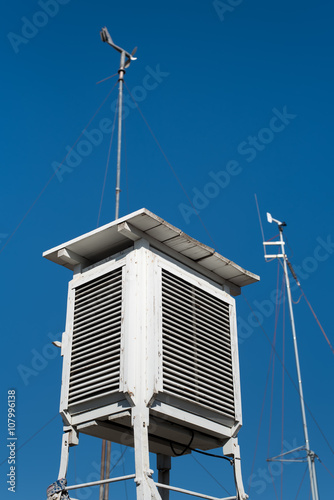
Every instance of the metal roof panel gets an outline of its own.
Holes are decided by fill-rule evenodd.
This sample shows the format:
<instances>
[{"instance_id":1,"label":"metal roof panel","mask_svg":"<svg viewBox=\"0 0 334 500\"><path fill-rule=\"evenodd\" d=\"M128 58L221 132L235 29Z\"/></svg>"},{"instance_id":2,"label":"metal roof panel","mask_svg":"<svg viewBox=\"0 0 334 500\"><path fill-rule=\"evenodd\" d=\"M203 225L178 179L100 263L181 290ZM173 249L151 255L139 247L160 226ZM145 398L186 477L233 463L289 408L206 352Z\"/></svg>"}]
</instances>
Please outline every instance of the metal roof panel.
<instances>
[{"instance_id":1,"label":"metal roof panel","mask_svg":"<svg viewBox=\"0 0 334 500\"><path fill-rule=\"evenodd\" d=\"M44 257L56 263L74 270L77 261L94 263L123 249L132 246L133 242L130 237L125 231L119 232L120 224L126 223L132 228L139 231L142 237L148 236L153 247L155 241L165 246L167 252L169 248L175 252L190 259L204 270L209 271L239 287L253 283L259 280L258 276L244 269L218 253L212 248L194 239L146 209L143 208L135 212L53 248L43 253ZM68 257L63 256L65 249Z\"/></svg>"}]
</instances>

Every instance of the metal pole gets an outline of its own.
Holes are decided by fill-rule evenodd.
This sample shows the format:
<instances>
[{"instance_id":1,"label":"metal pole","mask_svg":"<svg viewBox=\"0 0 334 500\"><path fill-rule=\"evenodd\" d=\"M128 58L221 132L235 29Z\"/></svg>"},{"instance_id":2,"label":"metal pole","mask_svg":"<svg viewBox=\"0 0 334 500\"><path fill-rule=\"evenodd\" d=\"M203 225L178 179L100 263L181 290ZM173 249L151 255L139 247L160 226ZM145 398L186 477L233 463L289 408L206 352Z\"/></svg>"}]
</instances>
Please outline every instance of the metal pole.
<instances>
[{"instance_id":1,"label":"metal pole","mask_svg":"<svg viewBox=\"0 0 334 500\"><path fill-rule=\"evenodd\" d=\"M101 463L101 469L100 476L100 480L104 480L105 462L105 453L106 441L102 439ZM104 492L104 484L101 483L100 485L99 494L99 500L103 500Z\"/></svg>"},{"instance_id":2,"label":"metal pole","mask_svg":"<svg viewBox=\"0 0 334 500\"><path fill-rule=\"evenodd\" d=\"M157 454L157 460L158 478L158 482L165 485L169 485L170 483L171 457L166 455L161 454ZM162 488L158 488L159 493L162 500L169 500L169 490Z\"/></svg>"},{"instance_id":3,"label":"metal pole","mask_svg":"<svg viewBox=\"0 0 334 500\"><path fill-rule=\"evenodd\" d=\"M120 186L121 159L121 145L122 123L122 110L123 90L123 86L125 70L124 66L125 64L125 52L123 51L121 52L120 67L118 72L119 74L119 94L118 117L118 140L117 163L116 188L116 200L115 217L115 221L119 216L119 208Z\"/></svg>"},{"instance_id":4,"label":"metal pole","mask_svg":"<svg viewBox=\"0 0 334 500\"><path fill-rule=\"evenodd\" d=\"M135 58L134 55L136 53L137 47L130 53L115 44L112 39L106 27L104 27L100 32L102 42L106 42L121 54L119 73L119 85L118 114L119 112L118 121L118 143L117 164L116 187L116 196L115 219L118 219L119 215L120 180L121 160L121 143L122 121L122 112L123 90L123 86L125 70Z\"/></svg>"},{"instance_id":5,"label":"metal pole","mask_svg":"<svg viewBox=\"0 0 334 500\"><path fill-rule=\"evenodd\" d=\"M110 467L111 447L111 442L109 441L107 441L106 446L106 459L105 478L103 479L109 479L110 475ZM108 500L109 498L109 483L106 483L105 486L104 495L104 499L102 500Z\"/></svg>"},{"instance_id":6,"label":"metal pole","mask_svg":"<svg viewBox=\"0 0 334 500\"><path fill-rule=\"evenodd\" d=\"M300 366L297 341L294 318L290 285L287 267L287 257L285 253L283 235L283 227L279 224L279 228L281 247L281 252L283 256L283 262L286 284L289 306L290 317L291 323L294 347L295 356L298 380L298 385L302 415L305 444L307 455L307 459L310 478L312 497L313 500L319 500L314 463L314 458L311 457L312 453L310 449L308 432L305 409L304 401Z\"/></svg>"}]
</instances>

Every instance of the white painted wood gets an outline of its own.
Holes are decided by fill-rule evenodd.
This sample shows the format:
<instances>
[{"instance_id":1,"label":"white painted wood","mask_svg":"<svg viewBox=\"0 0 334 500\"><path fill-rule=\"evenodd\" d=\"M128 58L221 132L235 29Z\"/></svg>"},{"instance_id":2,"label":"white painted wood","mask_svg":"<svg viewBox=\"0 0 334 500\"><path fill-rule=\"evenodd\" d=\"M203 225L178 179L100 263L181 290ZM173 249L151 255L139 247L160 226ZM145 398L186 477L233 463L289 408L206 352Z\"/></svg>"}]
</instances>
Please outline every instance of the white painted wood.
<instances>
[{"instance_id":1,"label":"white painted wood","mask_svg":"<svg viewBox=\"0 0 334 500\"><path fill-rule=\"evenodd\" d=\"M132 232L127 222L123 222L117 226L118 232L127 238L133 241L136 241L141 238L135 234Z\"/></svg>"},{"instance_id":2,"label":"white painted wood","mask_svg":"<svg viewBox=\"0 0 334 500\"><path fill-rule=\"evenodd\" d=\"M233 302L230 306L230 317L231 339L232 355L233 377L234 390L235 412L236 427L234 433L239 430L242 424L242 413L241 398L240 375L238 347L237 324L236 315L236 311L235 300L232 298Z\"/></svg>"},{"instance_id":3,"label":"white painted wood","mask_svg":"<svg viewBox=\"0 0 334 500\"><path fill-rule=\"evenodd\" d=\"M228 438L232 436L232 432L231 427L215 422L204 417L199 414L191 413L183 409L158 400L155 400L151 407L151 413L162 418L166 417L168 419L172 422L174 421L179 424L191 429L197 430L203 432L207 432L208 434L217 438Z\"/></svg>"},{"instance_id":4,"label":"white painted wood","mask_svg":"<svg viewBox=\"0 0 334 500\"><path fill-rule=\"evenodd\" d=\"M91 262L87 259L66 248L63 248L57 252L57 258L64 262L65 263L75 266L78 264L80 264L84 267L91 265Z\"/></svg>"},{"instance_id":5,"label":"white painted wood","mask_svg":"<svg viewBox=\"0 0 334 500\"><path fill-rule=\"evenodd\" d=\"M61 456L60 465L58 476L58 479L61 479L66 478L69 456L69 442L68 440L69 434L68 432L64 432L62 438Z\"/></svg>"}]
</instances>

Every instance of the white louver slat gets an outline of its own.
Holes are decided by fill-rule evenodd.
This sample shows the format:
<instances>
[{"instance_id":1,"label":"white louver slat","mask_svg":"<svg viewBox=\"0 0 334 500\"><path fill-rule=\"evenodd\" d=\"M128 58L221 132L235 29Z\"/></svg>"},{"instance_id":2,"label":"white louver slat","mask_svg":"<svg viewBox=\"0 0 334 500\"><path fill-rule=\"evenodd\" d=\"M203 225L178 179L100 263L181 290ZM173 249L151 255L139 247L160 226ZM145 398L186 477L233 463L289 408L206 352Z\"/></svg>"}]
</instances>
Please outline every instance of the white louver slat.
<instances>
[{"instance_id":1,"label":"white louver slat","mask_svg":"<svg viewBox=\"0 0 334 500\"><path fill-rule=\"evenodd\" d=\"M163 341L163 389L165 393L196 403L224 414L230 418L234 418L235 414L233 375L231 346L229 304L216 296L196 286L162 268L162 319Z\"/></svg>"},{"instance_id":2,"label":"white louver slat","mask_svg":"<svg viewBox=\"0 0 334 500\"><path fill-rule=\"evenodd\" d=\"M71 407L119 391L120 355L121 329L122 301L122 267L110 272L79 286L75 290L73 333L71 356L68 406Z\"/></svg>"}]
</instances>

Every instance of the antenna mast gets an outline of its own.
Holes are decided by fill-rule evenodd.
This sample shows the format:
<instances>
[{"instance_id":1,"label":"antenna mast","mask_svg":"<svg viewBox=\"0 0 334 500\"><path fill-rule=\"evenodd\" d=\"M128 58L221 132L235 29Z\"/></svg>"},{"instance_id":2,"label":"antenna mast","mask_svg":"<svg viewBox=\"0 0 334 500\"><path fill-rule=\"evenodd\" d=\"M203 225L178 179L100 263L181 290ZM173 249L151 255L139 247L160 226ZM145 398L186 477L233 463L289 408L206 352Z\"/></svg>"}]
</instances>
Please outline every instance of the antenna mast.
<instances>
[{"instance_id":1,"label":"antenna mast","mask_svg":"<svg viewBox=\"0 0 334 500\"><path fill-rule=\"evenodd\" d=\"M123 84L124 80L125 70L130 64L132 60L138 59L134 57L137 47L135 47L131 54L125 50L116 45L112 40L107 28L105 26L100 32L101 40L107 43L121 54L120 61L120 66L118 71L119 75L119 87L118 110L118 140L117 163L116 188L115 218L115 221L119 216L119 209L120 185L121 161L121 145L122 123L122 115L123 93Z\"/></svg>"},{"instance_id":2,"label":"antenna mast","mask_svg":"<svg viewBox=\"0 0 334 500\"><path fill-rule=\"evenodd\" d=\"M298 450L305 450L307 456L306 458L308 465L312 497L312 500L319 500L318 488L316 475L315 462L316 455L310 448L304 400L300 366L297 341L294 317L292 302L290 283L287 266L289 263L285 250L285 243L283 237L283 229L286 225L286 222L281 222L273 218L271 214L267 213L267 219L269 223L275 222L278 226L280 239L277 241L263 242L265 253L265 259L279 258L283 258L283 266L287 291L288 300L293 339L297 373L298 381L298 385L305 442L305 446L300 447L277 456L268 461L292 461L286 459L284 456ZM266 253L266 247L270 245L276 245L280 247L280 253L270 255Z\"/></svg>"}]
</instances>

